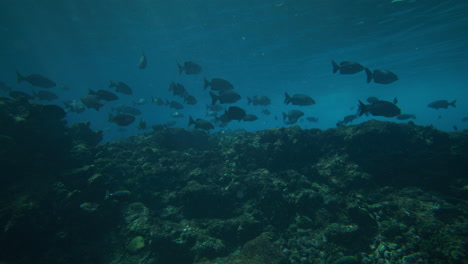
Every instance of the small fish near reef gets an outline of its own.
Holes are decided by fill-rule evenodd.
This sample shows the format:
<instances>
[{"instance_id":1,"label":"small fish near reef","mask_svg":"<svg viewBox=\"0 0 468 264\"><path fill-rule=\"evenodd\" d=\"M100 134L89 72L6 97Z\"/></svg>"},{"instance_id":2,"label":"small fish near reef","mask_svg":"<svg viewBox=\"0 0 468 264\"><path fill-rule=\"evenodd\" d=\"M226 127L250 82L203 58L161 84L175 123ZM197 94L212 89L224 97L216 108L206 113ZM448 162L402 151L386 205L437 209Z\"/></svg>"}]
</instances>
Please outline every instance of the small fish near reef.
<instances>
[{"instance_id":1,"label":"small fish near reef","mask_svg":"<svg viewBox=\"0 0 468 264\"><path fill-rule=\"evenodd\" d=\"M109 114L109 122L111 122L116 124L119 126L127 126L131 124L135 121L135 116L126 113L122 113L115 116L111 114Z\"/></svg>"},{"instance_id":2,"label":"small fish near reef","mask_svg":"<svg viewBox=\"0 0 468 264\"><path fill-rule=\"evenodd\" d=\"M432 102L429 105L428 103L428 107L436 109L444 108L442 109L448 109L449 106L456 108L456 104L457 100L452 100L454 101L450 102L447 100L439 100Z\"/></svg>"},{"instance_id":3,"label":"small fish near reef","mask_svg":"<svg viewBox=\"0 0 468 264\"><path fill-rule=\"evenodd\" d=\"M119 201L125 201L129 200L132 194L129 190L120 190L111 193L108 191L106 191L105 200L110 199L116 200Z\"/></svg>"},{"instance_id":4,"label":"small fish near reef","mask_svg":"<svg viewBox=\"0 0 468 264\"><path fill-rule=\"evenodd\" d=\"M37 74L33 74L25 76L21 75L18 71L16 72L17 78L17 82L20 83L23 81L25 81L29 83L34 86L42 88L51 88L56 86L56 83L49 79L41 75Z\"/></svg>"},{"instance_id":5,"label":"small fish near reef","mask_svg":"<svg viewBox=\"0 0 468 264\"><path fill-rule=\"evenodd\" d=\"M283 119L284 123L289 125L297 123L298 120L303 116L304 116L304 112L303 112L299 110L291 110L287 112L289 113L284 113L283 111Z\"/></svg>"},{"instance_id":6,"label":"small fish near reef","mask_svg":"<svg viewBox=\"0 0 468 264\"><path fill-rule=\"evenodd\" d=\"M340 72L340 74L353 74L358 73L364 70L364 66L356 62L348 61L344 61L339 64L332 60L333 72L333 73Z\"/></svg>"},{"instance_id":7,"label":"small fish near reef","mask_svg":"<svg viewBox=\"0 0 468 264\"><path fill-rule=\"evenodd\" d=\"M190 115L188 126L194 125L196 129L209 130L214 129L214 125L210 122L207 120L202 119L198 119L194 120Z\"/></svg>"},{"instance_id":8,"label":"small fish near reef","mask_svg":"<svg viewBox=\"0 0 468 264\"><path fill-rule=\"evenodd\" d=\"M202 71L202 67L196 63L191 61L187 61L182 65L178 63L177 64L179 69L179 73L181 74L185 71L186 74L198 74Z\"/></svg>"},{"instance_id":9,"label":"small fish near reef","mask_svg":"<svg viewBox=\"0 0 468 264\"><path fill-rule=\"evenodd\" d=\"M147 59L144 53L143 53L139 61L138 66L139 69L145 69L147 66Z\"/></svg>"},{"instance_id":10,"label":"small fish near reef","mask_svg":"<svg viewBox=\"0 0 468 264\"><path fill-rule=\"evenodd\" d=\"M365 69L367 76L367 83L371 82L373 79L375 83L384 84L389 84L394 82L398 80L398 76L394 73L390 71L386 70L382 70L378 69L379 70L374 70L374 72L367 68L365 68Z\"/></svg>"},{"instance_id":11,"label":"small fish near reef","mask_svg":"<svg viewBox=\"0 0 468 264\"><path fill-rule=\"evenodd\" d=\"M397 106L391 102L386 101L382 100L380 100L368 105L366 105L360 101L358 101L359 103L358 108L359 106L358 115L361 116L368 113L374 116L394 117L400 115L401 113L401 109Z\"/></svg>"}]
</instances>

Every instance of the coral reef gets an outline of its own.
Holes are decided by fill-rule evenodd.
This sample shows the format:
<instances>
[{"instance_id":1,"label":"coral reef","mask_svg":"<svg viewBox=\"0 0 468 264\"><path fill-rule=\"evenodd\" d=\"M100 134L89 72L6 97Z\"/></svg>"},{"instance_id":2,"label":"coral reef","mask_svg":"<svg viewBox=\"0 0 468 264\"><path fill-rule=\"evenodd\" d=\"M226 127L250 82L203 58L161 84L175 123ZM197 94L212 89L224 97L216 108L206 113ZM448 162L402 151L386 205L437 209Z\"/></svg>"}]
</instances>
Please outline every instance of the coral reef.
<instances>
[{"instance_id":1,"label":"coral reef","mask_svg":"<svg viewBox=\"0 0 468 264\"><path fill-rule=\"evenodd\" d=\"M87 123L66 127L58 110L2 99L0 110L2 150L2 193L0 219L3 232L0 236L0 261L52 263L178 263L182 264L243 263L282 264L409 263L457 264L466 262L467 249L468 145L468 131L445 133L430 127L375 121L323 131L301 129L297 127L271 129L254 133L243 131L210 133L173 128L161 127L151 132L112 143L98 144L102 133L91 131ZM46 121L40 111L53 111L55 117ZM42 122L47 122L47 126L35 129ZM39 111L34 115L28 114L32 109Z\"/></svg>"}]
</instances>

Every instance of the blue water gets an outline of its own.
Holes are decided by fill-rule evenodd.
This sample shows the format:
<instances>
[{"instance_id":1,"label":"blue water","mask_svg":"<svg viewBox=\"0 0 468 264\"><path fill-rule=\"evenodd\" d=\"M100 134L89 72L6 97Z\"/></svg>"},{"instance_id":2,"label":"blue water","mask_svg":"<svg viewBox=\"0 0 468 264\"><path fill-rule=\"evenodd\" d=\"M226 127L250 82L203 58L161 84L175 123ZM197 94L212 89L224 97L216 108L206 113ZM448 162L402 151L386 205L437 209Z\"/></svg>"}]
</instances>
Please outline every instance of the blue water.
<instances>
[{"instance_id":1,"label":"blue water","mask_svg":"<svg viewBox=\"0 0 468 264\"><path fill-rule=\"evenodd\" d=\"M235 104L260 117L258 121L251 123L233 121L225 129L246 129L251 131L284 126L281 112L297 108L320 119L318 123L311 123L302 118L297 124L304 128L331 128L345 116L356 113L357 101L372 96L391 101L396 96L403 112L417 115L416 124L431 125L442 130L452 131L454 125L461 129L468 128L468 122L462 122L462 118L468 115L468 66L468 1L460 0L405 0L401 1L381 0L340 1L336 0L287 0L283 1L251 0L185 0L158 1L146 0L115 0L111 1L79 0L17 0L2 2L0 12L0 80L18 90L29 92L37 89L26 83L16 84L15 70L24 74L37 73L48 77L59 84L53 89L61 98L53 103L62 105L62 100L78 99L90 89L106 89L110 80L123 81L135 90L132 96L121 95L119 102L111 102L100 110L89 109L80 114L68 113L69 124L90 120L92 128L104 130L106 141L141 133L136 128L136 123L123 129L106 120L111 107L121 103L131 104L142 97L149 101L151 96L180 101L167 90L172 80L181 83L199 100L196 106L185 106L183 119L177 119L177 127L187 127L189 114L195 118L206 118L205 104L212 102L207 92L203 88L203 77L212 78L219 77L231 81L243 98ZM397 82L387 85L373 83L367 84L364 72L353 75L332 74L331 59L356 61L372 69L388 69L400 76ZM170 115L175 109L147 104L140 107L143 112L142 118L151 126L173 120ZM318 104L308 107L296 107L283 104L284 92L309 94ZM262 107L247 106L246 96L265 95L272 99L271 116L261 114ZM195 61L204 68L201 75L179 75L176 62ZM428 103L438 99L457 100L457 108L435 110L427 107ZM142 71L137 68L143 50L148 59L148 67ZM371 118L363 116L352 123L361 123ZM371 117L377 119L404 122L393 119Z\"/></svg>"}]
</instances>

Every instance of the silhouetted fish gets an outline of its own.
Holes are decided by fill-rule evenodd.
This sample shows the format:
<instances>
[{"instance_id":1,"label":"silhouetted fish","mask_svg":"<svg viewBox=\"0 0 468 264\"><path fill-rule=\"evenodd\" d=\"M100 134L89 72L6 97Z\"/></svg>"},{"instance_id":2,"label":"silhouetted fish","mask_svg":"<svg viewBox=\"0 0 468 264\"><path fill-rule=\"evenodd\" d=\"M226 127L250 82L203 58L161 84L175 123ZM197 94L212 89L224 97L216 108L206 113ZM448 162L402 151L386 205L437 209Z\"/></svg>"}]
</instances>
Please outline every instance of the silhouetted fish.
<instances>
[{"instance_id":1,"label":"silhouetted fish","mask_svg":"<svg viewBox=\"0 0 468 264\"><path fill-rule=\"evenodd\" d=\"M455 109L456 105L456 100L454 100L451 102L450 102L447 100L438 100L433 102L429 104L428 103L428 107L436 109L442 108L446 109L450 106L454 107Z\"/></svg>"},{"instance_id":2,"label":"silhouetted fish","mask_svg":"<svg viewBox=\"0 0 468 264\"><path fill-rule=\"evenodd\" d=\"M299 120L297 119L301 118L304 114L305 113L299 110L289 110L287 114L283 112L283 119L284 123L290 125L290 124L294 124Z\"/></svg>"},{"instance_id":3,"label":"silhouetted fish","mask_svg":"<svg viewBox=\"0 0 468 264\"><path fill-rule=\"evenodd\" d=\"M109 114L109 121L114 123L120 126L127 126L134 122L135 120L135 116L126 113L122 113L115 116L111 114Z\"/></svg>"},{"instance_id":4,"label":"silhouetted fish","mask_svg":"<svg viewBox=\"0 0 468 264\"><path fill-rule=\"evenodd\" d=\"M218 100L221 104L230 103L234 103L241 99L241 96L237 93L231 90L227 90L217 95L210 91L210 95L212 98L212 105L215 105Z\"/></svg>"},{"instance_id":5,"label":"silhouetted fish","mask_svg":"<svg viewBox=\"0 0 468 264\"><path fill-rule=\"evenodd\" d=\"M116 88L116 92L129 95L133 93L131 88L126 84L120 81L116 83L112 81L111 80L109 86L110 88L114 87Z\"/></svg>"},{"instance_id":6,"label":"silhouetted fish","mask_svg":"<svg viewBox=\"0 0 468 264\"><path fill-rule=\"evenodd\" d=\"M17 82L19 83L23 81L25 81L29 83L34 86L44 88L51 88L56 86L56 83L45 77L41 75L37 74L33 74L26 76L22 76L18 71L16 72L17 76Z\"/></svg>"},{"instance_id":7,"label":"silhouetted fish","mask_svg":"<svg viewBox=\"0 0 468 264\"><path fill-rule=\"evenodd\" d=\"M99 102L99 98L95 95L88 94L80 98L81 102L88 108L93 108L97 111L99 111L100 107L104 106L103 105L103 104Z\"/></svg>"},{"instance_id":8,"label":"silhouetted fish","mask_svg":"<svg viewBox=\"0 0 468 264\"><path fill-rule=\"evenodd\" d=\"M364 66L356 62L348 61L344 61L339 64L339 66L333 59L332 61L333 69L333 73L335 73L340 70L340 74L354 74L362 71L363 69L364 71Z\"/></svg>"},{"instance_id":9,"label":"silhouetted fish","mask_svg":"<svg viewBox=\"0 0 468 264\"><path fill-rule=\"evenodd\" d=\"M295 94L291 97L286 91L285 94L285 98L284 103L287 104L291 103L294 105L305 106L312 105L316 103L314 99L309 96L302 94Z\"/></svg>"},{"instance_id":10,"label":"silhouetted fish","mask_svg":"<svg viewBox=\"0 0 468 264\"><path fill-rule=\"evenodd\" d=\"M97 96L99 100L109 101L113 101L118 99L118 96L115 94L109 91L100 89L101 90L95 91L89 89L88 94Z\"/></svg>"},{"instance_id":11,"label":"silhouetted fish","mask_svg":"<svg viewBox=\"0 0 468 264\"><path fill-rule=\"evenodd\" d=\"M367 76L367 83L371 82L373 79L375 83L384 84L389 84L394 82L398 80L398 76L394 73L386 70L374 70L374 72L367 68L365 68Z\"/></svg>"},{"instance_id":12,"label":"silhouetted fish","mask_svg":"<svg viewBox=\"0 0 468 264\"><path fill-rule=\"evenodd\" d=\"M213 78L210 83L205 77L204 79L204 87L205 89L209 87L211 87L211 90L214 90L219 92L220 93L225 92L225 91L234 89L234 87L229 81L219 78Z\"/></svg>"},{"instance_id":13,"label":"silhouetted fish","mask_svg":"<svg viewBox=\"0 0 468 264\"><path fill-rule=\"evenodd\" d=\"M194 120L190 115L188 126L194 125L196 127L194 128L206 130L214 129L214 125L210 122L207 120L202 119L198 119Z\"/></svg>"},{"instance_id":14,"label":"silhouetted fish","mask_svg":"<svg viewBox=\"0 0 468 264\"><path fill-rule=\"evenodd\" d=\"M358 112L359 116L361 116L366 113L369 113L375 116L393 117L397 116L401 114L401 109L391 102L380 100L368 105L366 105L360 101L358 106L359 108Z\"/></svg>"},{"instance_id":15,"label":"silhouetted fish","mask_svg":"<svg viewBox=\"0 0 468 264\"><path fill-rule=\"evenodd\" d=\"M196 74L200 73L202 69L201 66L194 62L188 61L187 61L183 64L185 65L179 65L181 64L177 63L179 70L180 75L184 70L186 74Z\"/></svg>"}]
</instances>

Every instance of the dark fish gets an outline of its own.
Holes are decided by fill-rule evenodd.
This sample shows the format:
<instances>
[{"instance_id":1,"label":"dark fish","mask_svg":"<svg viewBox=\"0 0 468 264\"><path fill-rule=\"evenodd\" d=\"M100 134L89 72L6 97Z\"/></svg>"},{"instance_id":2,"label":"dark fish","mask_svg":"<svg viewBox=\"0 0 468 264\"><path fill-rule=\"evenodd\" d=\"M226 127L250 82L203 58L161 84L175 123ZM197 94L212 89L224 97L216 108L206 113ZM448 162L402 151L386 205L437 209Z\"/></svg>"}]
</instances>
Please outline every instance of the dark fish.
<instances>
[{"instance_id":1,"label":"dark fish","mask_svg":"<svg viewBox=\"0 0 468 264\"><path fill-rule=\"evenodd\" d=\"M241 99L241 96L237 93L231 90L227 90L217 95L210 91L210 95L212 98L212 105L215 105L218 100L221 104L230 103L234 103Z\"/></svg>"},{"instance_id":2,"label":"dark fish","mask_svg":"<svg viewBox=\"0 0 468 264\"><path fill-rule=\"evenodd\" d=\"M183 109L184 107L181 103L174 101L169 101L167 99L165 105L178 110Z\"/></svg>"},{"instance_id":3,"label":"dark fish","mask_svg":"<svg viewBox=\"0 0 468 264\"><path fill-rule=\"evenodd\" d=\"M235 106L231 106L227 111L225 109L225 112L220 118L222 122L228 122L233 120L237 120L239 121L246 117L246 111L243 109L239 107Z\"/></svg>"},{"instance_id":4,"label":"dark fish","mask_svg":"<svg viewBox=\"0 0 468 264\"><path fill-rule=\"evenodd\" d=\"M246 121L253 121L258 120L258 117L256 115L250 114L248 114L241 120Z\"/></svg>"},{"instance_id":5,"label":"dark fish","mask_svg":"<svg viewBox=\"0 0 468 264\"><path fill-rule=\"evenodd\" d=\"M101 90L101 89L97 91L94 91L90 89L89 90L88 94L97 96L99 100L109 101L113 101L118 99L118 96L111 92L106 90Z\"/></svg>"},{"instance_id":6,"label":"dark fish","mask_svg":"<svg viewBox=\"0 0 468 264\"><path fill-rule=\"evenodd\" d=\"M135 116L126 113L122 113L115 116L111 114L109 114L109 121L114 123L118 125L119 126L127 126L134 122L135 120Z\"/></svg>"},{"instance_id":7,"label":"dark fish","mask_svg":"<svg viewBox=\"0 0 468 264\"><path fill-rule=\"evenodd\" d=\"M196 127L194 128L206 130L214 129L214 125L210 122L208 120L200 119L193 120L193 119L190 115L188 126L194 125Z\"/></svg>"},{"instance_id":8,"label":"dark fish","mask_svg":"<svg viewBox=\"0 0 468 264\"><path fill-rule=\"evenodd\" d=\"M188 61L183 64L185 65L179 65L181 64L177 63L179 70L180 75L184 70L186 74L197 74L201 72L202 70L201 66L196 63L189 61Z\"/></svg>"},{"instance_id":9,"label":"dark fish","mask_svg":"<svg viewBox=\"0 0 468 264\"><path fill-rule=\"evenodd\" d=\"M210 83L205 77L204 79L204 88L211 87L211 90L214 90L219 92L220 93L225 92L225 91L234 89L234 87L229 81L219 78L213 78Z\"/></svg>"},{"instance_id":10,"label":"dark fish","mask_svg":"<svg viewBox=\"0 0 468 264\"><path fill-rule=\"evenodd\" d=\"M161 97L156 97L155 99L153 96L151 102L154 103L155 103L160 106L164 105L165 104L163 99L159 98Z\"/></svg>"},{"instance_id":11,"label":"dark fish","mask_svg":"<svg viewBox=\"0 0 468 264\"><path fill-rule=\"evenodd\" d=\"M95 95L88 94L80 98L80 101L88 108L93 108L97 111L99 111L99 108L103 106L103 104L99 102L99 98Z\"/></svg>"},{"instance_id":12,"label":"dark fish","mask_svg":"<svg viewBox=\"0 0 468 264\"><path fill-rule=\"evenodd\" d=\"M85 109L85 105L79 100L69 100L67 101L63 101L63 105L64 104L67 111L72 112L80 113L84 111Z\"/></svg>"},{"instance_id":13,"label":"dark fish","mask_svg":"<svg viewBox=\"0 0 468 264\"><path fill-rule=\"evenodd\" d=\"M338 121L337 126L339 127L347 124L350 123L357 118L359 117L356 115L348 115L344 117L342 121Z\"/></svg>"},{"instance_id":14,"label":"dark fish","mask_svg":"<svg viewBox=\"0 0 468 264\"><path fill-rule=\"evenodd\" d=\"M247 96L248 104L248 105L252 104L256 106L257 105L266 106L270 104L271 104L271 99L266 96L257 96L257 95L252 98L248 97Z\"/></svg>"},{"instance_id":15,"label":"dark fish","mask_svg":"<svg viewBox=\"0 0 468 264\"><path fill-rule=\"evenodd\" d=\"M7 85L3 82L0 81L0 91L7 92L11 91L13 89Z\"/></svg>"},{"instance_id":16,"label":"dark fish","mask_svg":"<svg viewBox=\"0 0 468 264\"><path fill-rule=\"evenodd\" d=\"M133 116L140 115L143 113L138 109L134 107L121 104L111 109L119 114L123 113L133 115Z\"/></svg>"},{"instance_id":17,"label":"dark fish","mask_svg":"<svg viewBox=\"0 0 468 264\"><path fill-rule=\"evenodd\" d=\"M442 108L446 109L450 106L454 107L455 109L456 105L456 100L454 100L451 102L450 102L447 100L438 100L433 102L429 104L428 103L428 107L436 109Z\"/></svg>"},{"instance_id":18,"label":"dark fish","mask_svg":"<svg viewBox=\"0 0 468 264\"><path fill-rule=\"evenodd\" d=\"M369 113L374 116L394 117L401 114L401 109L397 106L391 102L380 100L378 101L368 105L366 105L360 101L358 106L359 108L358 112L359 116L361 116L366 113Z\"/></svg>"},{"instance_id":19,"label":"dark fish","mask_svg":"<svg viewBox=\"0 0 468 264\"><path fill-rule=\"evenodd\" d=\"M376 97L374 96L370 96L372 97L368 97L366 101L369 103L371 103L371 104L380 100Z\"/></svg>"},{"instance_id":20,"label":"dark fish","mask_svg":"<svg viewBox=\"0 0 468 264\"><path fill-rule=\"evenodd\" d=\"M285 94L285 98L284 103L287 104L291 103L294 105L305 106L312 105L316 103L314 99L309 96L302 94L295 94L291 97L286 91Z\"/></svg>"},{"instance_id":21,"label":"dark fish","mask_svg":"<svg viewBox=\"0 0 468 264\"><path fill-rule=\"evenodd\" d=\"M301 118L304 114L305 113L299 110L289 110L287 114L283 112L283 119L284 123L290 125L290 124L294 124L299 120L297 119Z\"/></svg>"},{"instance_id":22,"label":"dark fish","mask_svg":"<svg viewBox=\"0 0 468 264\"><path fill-rule=\"evenodd\" d=\"M37 92L33 92L34 97L39 98L37 99L42 100L51 101L57 99L58 97L57 95L51 92L47 91L40 90Z\"/></svg>"},{"instance_id":23,"label":"dark fish","mask_svg":"<svg viewBox=\"0 0 468 264\"><path fill-rule=\"evenodd\" d=\"M217 112L222 111L224 109L223 106L222 106L218 104L213 105L209 104L207 104L206 107L207 110L209 110Z\"/></svg>"},{"instance_id":24,"label":"dark fish","mask_svg":"<svg viewBox=\"0 0 468 264\"><path fill-rule=\"evenodd\" d=\"M186 94L183 98L185 103L189 104L190 105L195 105L197 103L197 99L192 95L187 94L187 96Z\"/></svg>"},{"instance_id":25,"label":"dark fish","mask_svg":"<svg viewBox=\"0 0 468 264\"><path fill-rule=\"evenodd\" d=\"M188 94L188 93L183 85L179 83L171 82L169 89L169 91L172 91L173 93L173 95L177 95L183 97Z\"/></svg>"},{"instance_id":26,"label":"dark fish","mask_svg":"<svg viewBox=\"0 0 468 264\"><path fill-rule=\"evenodd\" d=\"M120 81L116 83L112 81L110 81L109 88L111 88L115 87L117 92L124 94L129 95L133 93L131 88L126 84Z\"/></svg>"},{"instance_id":27,"label":"dark fish","mask_svg":"<svg viewBox=\"0 0 468 264\"><path fill-rule=\"evenodd\" d=\"M184 114L180 112L176 111L175 113L174 111L171 115L172 118L180 118L184 117Z\"/></svg>"},{"instance_id":28,"label":"dark fish","mask_svg":"<svg viewBox=\"0 0 468 264\"><path fill-rule=\"evenodd\" d=\"M34 98L35 97L25 92L19 91L11 91L7 94L12 98L18 100L33 100Z\"/></svg>"},{"instance_id":29,"label":"dark fish","mask_svg":"<svg viewBox=\"0 0 468 264\"><path fill-rule=\"evenodd\" d=\"M413 114L401 114L397 116L396 115L396 119L401 120L416 119L416 116Z\"/></svg>"},{"instance_id":30,"label":"dark fish","mask_svg":"<svg viewBox=\"0 0 468 264\"><path fill-rule=\"evenodd\" d=\"M339 66L333 59L332 61L333 69L333 73L335 73L340 70L340 74L354 74L362 71L363 69L364 71L364 66L356 62L348 61L344 61L339 64Z\"/></svg>"},{"instance_id":31,"label":"dark fish","mask_svg":"<svg viewBox=\"0 0 468 264\"><path fill-rule=\"evenodd\" d=\"M147 59L144 53L143 53L139 61L138 68L141 69L145 69L147 65Z\"/></svg>"},{"instance_id":32,"label":"dark fish","mask_svg":"<svg viewBox=\"0 0 468 264\"><path fill-rule=\"evenodd\" d=\"M398 80L398 76L394 73L386 70L374 70L374 72L367 68L365 68L365 69L367 76L367 83L371 82L373 78L375 83L384 84L389 84L394 82Z\"/></svg>"},{"instance_id":33,"label":"dark fish","mask_svg":"<svg viewBox=\"0 0 468 264\"><path fill-rule=\"evenodd\" d=\"M144 119L140 119L140 121L138 125L137 124L137 129L140 130L145 130L147 128L147 124L145 120Z\"/></svg>"},{"instance_id":34,"label":"dark fish","mask_svg":"<svg viewBox=\"0 0 468 264\"><path fill-rule=\"evenodd\" d=\"M307 121L315 123L318 122L319 119L316 117L311 116L306 118L307 120Z\"/></svg>"},{"instance_id":35,"label":"dark fish","mask_svg":"<svg viewBox=\"0 0 468 264\"><path fill-rule=\"evenodd\" d=\"M25 81L29 83L34 86L42 88L51 88L56 86L56 83L45 77L41 75L37 74L33 74L26 76L22 76L18 71L16 72L17 76L17 82L19 83L23 81Z\"/></svg>"}]
</instances>

